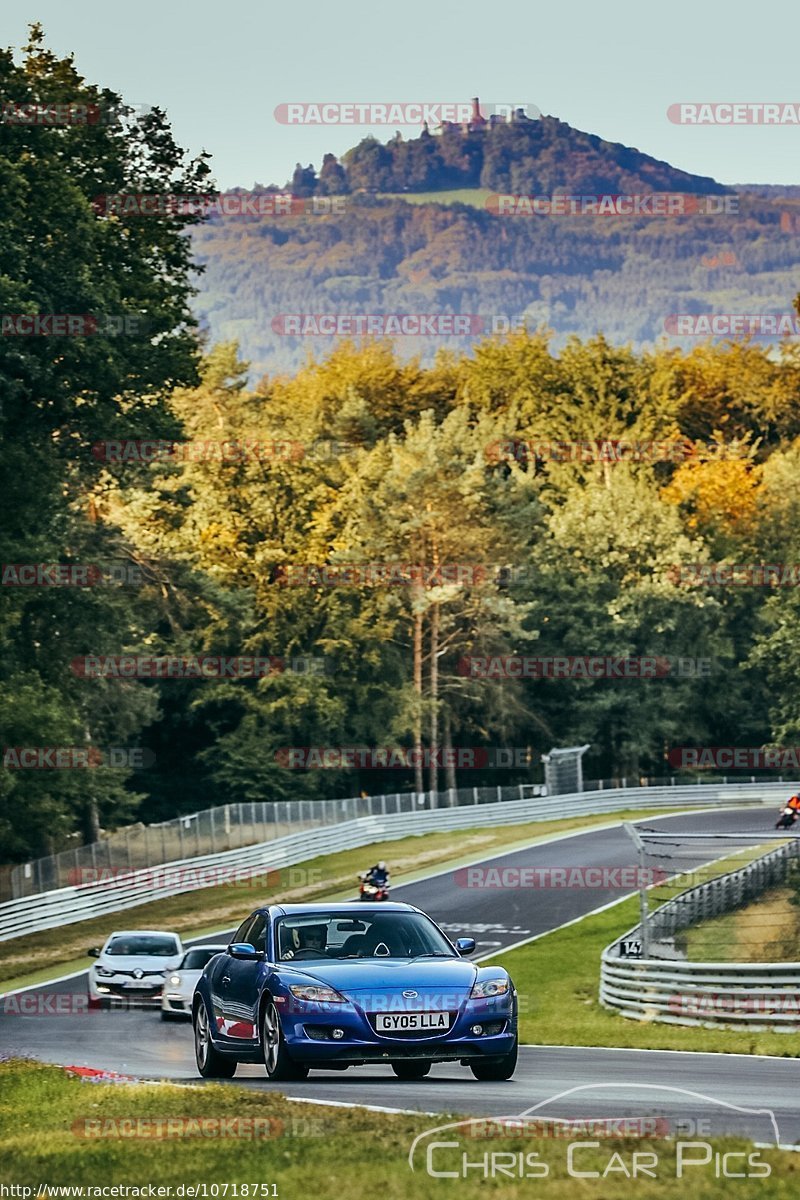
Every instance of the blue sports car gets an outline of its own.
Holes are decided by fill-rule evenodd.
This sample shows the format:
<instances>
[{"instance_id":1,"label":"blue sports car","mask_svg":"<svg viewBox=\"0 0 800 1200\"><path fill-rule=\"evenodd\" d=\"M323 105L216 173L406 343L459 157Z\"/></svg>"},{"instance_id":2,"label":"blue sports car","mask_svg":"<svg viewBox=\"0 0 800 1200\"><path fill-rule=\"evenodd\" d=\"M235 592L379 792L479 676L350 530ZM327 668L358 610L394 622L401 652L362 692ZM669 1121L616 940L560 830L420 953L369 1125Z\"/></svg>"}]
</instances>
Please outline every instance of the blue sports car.
<instances>
[{"instance_id":1,"label":"blue sports car","mask_svg":"<svg viewBox=\"0 0 800 1200\"><path fill-rule=\"evenodd\" d=\"M274 905L256 910L243 922L226 951L211 960L198 981L192 1003L196 1059L202 1077L232 1078L239 1062L263 1064L271 1081L305 1079L310 1068L334 1070L371 1063L387 1063L401 1080L427 1076L433 1062L456 1061L469 1066L477 1080L504 1080L512 1077L517 1061L517 996L506 970L463 961L476 948L473 938L460 938L453 944L428 915L408 904L383 902L354 905Z\"/></svg>"}]
</instances>

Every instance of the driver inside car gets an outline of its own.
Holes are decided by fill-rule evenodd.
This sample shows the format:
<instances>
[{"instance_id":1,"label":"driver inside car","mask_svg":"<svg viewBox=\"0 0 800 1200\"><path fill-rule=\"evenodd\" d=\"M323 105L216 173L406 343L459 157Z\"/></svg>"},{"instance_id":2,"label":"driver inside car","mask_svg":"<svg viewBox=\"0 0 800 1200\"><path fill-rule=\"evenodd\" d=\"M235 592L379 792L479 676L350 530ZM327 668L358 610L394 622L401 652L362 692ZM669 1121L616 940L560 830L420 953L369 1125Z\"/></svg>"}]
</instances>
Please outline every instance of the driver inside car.
<instances>
[{"instance_id":1,"label":"driver inside car","mask_svg":"<svg viewBox=\"0 0 800 1200\"><path fill-rule=\"evenodd\" d=\"M324 923L299 927L291 930L291 946L284 952L284 958L289 959L304 956L303 951L326 953L327 927Z\"/></svg>"}]
</instances>

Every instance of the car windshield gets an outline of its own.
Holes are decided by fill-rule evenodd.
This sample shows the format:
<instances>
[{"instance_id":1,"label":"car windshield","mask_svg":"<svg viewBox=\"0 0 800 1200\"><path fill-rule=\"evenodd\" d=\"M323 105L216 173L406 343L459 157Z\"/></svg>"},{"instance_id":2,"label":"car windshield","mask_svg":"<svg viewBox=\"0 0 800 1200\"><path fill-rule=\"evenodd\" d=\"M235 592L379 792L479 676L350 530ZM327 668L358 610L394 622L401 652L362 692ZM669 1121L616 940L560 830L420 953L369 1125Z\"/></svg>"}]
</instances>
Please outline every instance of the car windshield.
<instances>
[{"instance_id":1,"label":"car windshield","mask_svg":"<svg viewBox=\"0 0 800 1200\"><path fill-rule=\"evenodd\" d=\"M297 959L326 958L340 959L384 957L409 959L421 956L454 957L454 949L429 918L420 913L383 911L374 914L310 913L282 918L277 922L276 933L279 962Z\"/></svg>"},{"instance_id":2,"label":"car windshield","mask_svg":"<svg viewBox=\"0 0 800 1200\"><path fill-rule=\"evenodd\" d=\"M120 935L112 938L105 950L105 954L112 956L141 956L167 957L177 954L179 949L174 938L155 935L135 935Z\"/></svg>"},{"instance_id":3,"label":"car windshield","mask_svg":"<svg viewBox=\"0 0 800 1200\"><path fill-rule=\"evenodd\" d=\"M206 966L210 959L223 950L223 946L211 948L198 948L189 950L185 955L180 965L181 969L194 970L202 970Z\"/></svg>"}]
</instances>

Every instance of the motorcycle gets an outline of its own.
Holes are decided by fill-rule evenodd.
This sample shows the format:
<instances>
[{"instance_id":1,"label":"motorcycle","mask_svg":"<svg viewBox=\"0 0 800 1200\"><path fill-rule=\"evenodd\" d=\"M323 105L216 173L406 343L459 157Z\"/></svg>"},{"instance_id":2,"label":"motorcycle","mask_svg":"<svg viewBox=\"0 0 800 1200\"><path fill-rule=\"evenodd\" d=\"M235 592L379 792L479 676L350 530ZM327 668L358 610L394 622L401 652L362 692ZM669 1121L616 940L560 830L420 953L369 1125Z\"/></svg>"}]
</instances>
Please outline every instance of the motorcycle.
<instances>
[{"instance_id":1,"label":"motorcycle","mask_svg":"<svg viewBox=\"0 0 800 1200\"><path fill-rule=\"evenodd\" d=\"M781 810L781 814L776 825L776 829L787 829L792 827L796 822L798 818L798 809L787 806Z\"/></svg>"},{"instance_id":2,"label":"motorcycle","mask_svg":"<svg viewBox=\"0 0 800 1200\"><path fill-rule=\"evenodd\" d=\"M359 900L373 902L384 901L388 900L390 887L388 881L382 885L378 885L368 880L366 873L361 873L358 877L360 882L359 891Z\"/></svg>"}]
</instances>

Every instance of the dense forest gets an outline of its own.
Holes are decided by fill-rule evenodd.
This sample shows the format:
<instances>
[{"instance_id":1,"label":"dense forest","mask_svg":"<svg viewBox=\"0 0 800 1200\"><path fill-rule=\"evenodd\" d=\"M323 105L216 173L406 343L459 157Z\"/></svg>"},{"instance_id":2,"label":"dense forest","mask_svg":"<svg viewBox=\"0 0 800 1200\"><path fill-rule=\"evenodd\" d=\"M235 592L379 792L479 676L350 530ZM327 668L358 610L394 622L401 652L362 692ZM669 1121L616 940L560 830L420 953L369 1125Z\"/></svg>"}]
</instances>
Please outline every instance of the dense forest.
<instances>
[{"instance_id":1,"label":"dense forest","mask_svg":"<svg viewBox=\"0 0 800 1200\"><path fill-rule=\"evenodd\" d=\"M464 188L482 188L496 191L539 194L567 190L580 194L597 192L620 193L663 191L714 194L728 190L711 178L691 175L629 147L571 128L569 124L549 115L534 119L523 118L463 125L448 123L435 135L425 128L419 137L406 140L399 133L387 144L368 136L344 155L340 164L331 153L325 156L318 176L313 166L297 165L291 183L292 194L303 196L372 192L433 191Z\"/></svg>"},{"instance_id":2,"label":"dense forest","mask_svg":"<svg viewBox=\"0 0 800 1200\"><path fill-rule=\"evenodd\" d=\"M134 819L158 819L228 801L316 797L526 779L530 770L414 770L294 769L286 762L289 747L523 748L533 761L553 746L589 742L588 775L663 774L674 746L786 744L800 735L798 589L773 582L726 584L696 568L710 564L799 563L800 355L796 338L775 351L747 342L638 350L616 345L614 322L588 317L606 333L556 343L545 331L478 340L469 352L409 358L387 342L340 343L298 369L256 379L236 339L204 344L192 313L192 249L231 235L213 221L187 235L196 218L166 211L142 221L97 212L93 196L122 191L202 193L209 185L205 161L189 161L156 111L106 128L0 126L3 190L0 289L3 313L97 313L147 317L147 336L119 336L107 322L91 337L3 337L0 348L6 518L2 532L0 837L10 860L60 848L76 829L86 838ZM348 241L330 221L241 225L238 235L293 253L297 287L319 288L328 276L362 300L360 270L389 281L416 261L425 303L462 271L457 312L480 273L496 274L495 236L508 256L502 311L524 300L513 279L526 268L525 227L477 212L398 205L347 213ZM666 670L645 678L498 678L465 669L465 662L509 656L648 656L705 663L701 671ZM21 102L119 104L48 51L36 30L22 62L0 55L3 92ZM116 662L121 655L143 659L262 658L275 667L259 678L134 677L85 665ZM746 216L738 249L785 279L773 303L789 312L797 287L762 223ZM15 747L86 747L92 752L91 769L19 769ZM539 250L551 276L581 245L550 224ZM702 244L652 222L642 232L673 265L677 247ZM619 281L620 230L606 225L608 288ZM73 566L73 575L41 571L24 587L22 564ZM111 747L141 750L134 762L114 767ZM622 439L640 444L630 456L600 451ZM664 304L677 311L664 267ZM277 296L285 285L277 266L270 279Z\"/></svg>"},{"instance_id":3,"label":"dense forest","mask_svg":"<svg viewBox=\"0 0 800 1200\"><path fill-rule=\"evenodd\" d=\"M211 340L236 340L251 366L251 381L268 372L296 370L312 351L318 357L330 352L331 337L290 335L281 327L281 314L468 314L481 319L487 334L516 324L553 330L555 346L563 346L572 333L587 339L601 328L611 340L645 350L662 342L688 350L695 339L677 338L667 324L671 313L788 313L796 281L795 265L800 258L800 209L796 201L737 194L734 212L716 215L688 214L673 217L589 215L498 216L486 207L490 193L480 194L474 203L435 203L439 193L431 192L420 203L362 195L342 197L344 213L269 217L215 215L192 232L195 257L205 268L193 308ZM452 336L402 337L397 340L397 354L431 364L440 348L469 354L470 340ZM605 194L601 176L586 183L590 195Z\"/></svg>"}]
</instances>

